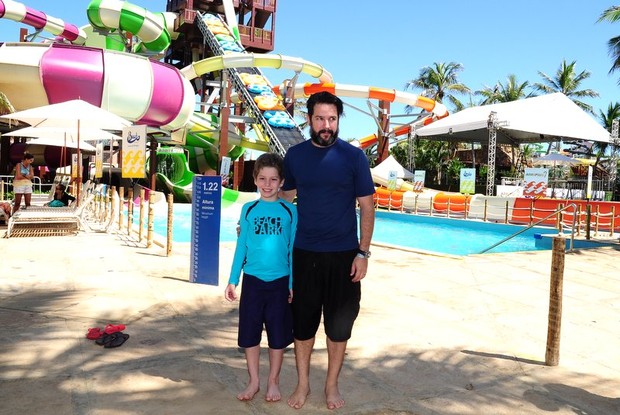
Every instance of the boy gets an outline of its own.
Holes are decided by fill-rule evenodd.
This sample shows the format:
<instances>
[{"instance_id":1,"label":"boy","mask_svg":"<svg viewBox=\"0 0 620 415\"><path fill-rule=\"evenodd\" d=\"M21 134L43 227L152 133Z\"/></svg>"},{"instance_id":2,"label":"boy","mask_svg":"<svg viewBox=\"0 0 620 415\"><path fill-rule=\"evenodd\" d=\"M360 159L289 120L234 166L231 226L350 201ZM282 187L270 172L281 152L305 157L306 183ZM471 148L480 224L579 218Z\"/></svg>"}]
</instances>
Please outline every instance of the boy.
<instances>
[{"instance_id":1,"label":"boy","mask_svg":"<svg viewBox=\"0 0 620 415\"><path fill-rule=\"evenodd\" d=\"M270 369L265 400L269 402L279 401L281 397L279 386L279 376L285 348L293 342L291 301L293 296L292 287L292 251L297 222L297 213L296 206L278 197L278 193L283 181L283 159L277 154L265 153L256 160L253 172L254 181L260 194L259 200L246 203L242 208L240 222L240 232L236 247L228 285L225 290L225 298L230 302L237 298L236 290L242 268L244 272L239 310L238 346L244 348L249 376L248 388L238 394L237 398L242 401L251 400L260 389L259 371L260 343L264 324L268 340Z\"/></svg>"}]
</instances>

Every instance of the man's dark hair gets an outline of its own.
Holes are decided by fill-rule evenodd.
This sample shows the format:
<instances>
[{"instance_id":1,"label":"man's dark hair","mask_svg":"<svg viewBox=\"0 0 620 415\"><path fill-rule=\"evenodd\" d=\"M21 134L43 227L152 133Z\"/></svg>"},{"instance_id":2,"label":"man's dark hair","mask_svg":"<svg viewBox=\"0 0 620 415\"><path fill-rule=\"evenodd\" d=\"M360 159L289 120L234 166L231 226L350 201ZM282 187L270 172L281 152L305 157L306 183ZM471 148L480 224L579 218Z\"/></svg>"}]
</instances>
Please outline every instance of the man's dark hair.
<instances>
[{"instance_id":1,"label":"man's dark hair","mask_svg":"<svg viewBox=\"0 0 620 415\"><path fill-rule=\"evenodd\" d=\"M280 178L283 178L283 158L279 155L275 153L265 153L258 157L254 165L253 174L254 179L256 179L261 169L265 167L272 167L276 169Z\"/></svg>"},{"instance_id":2,"label":"man's dark hair","mask_svg":"<svg viewBox=\"0 0 620 415\"><path fill-rule=\"evenodd\" d=\"M314 112L314 108L316 104L328 104L336 106L337 112L339 118L343 115L344 109L342 100L338 97L326 91L322 91L311 95L307 101L307 108L308 116L311 118Z\"/></svg>"},{"instance_id":3,"label":"man's dark hair","mask_svg":"<svg viewBox=\"0 0 620 415\"><path fill-rule=\"evenodd\" d=\"M29 152L24 152L23 159L24 160L30 159L34 159L34 155Z\"/></svg>"}]
</instances>

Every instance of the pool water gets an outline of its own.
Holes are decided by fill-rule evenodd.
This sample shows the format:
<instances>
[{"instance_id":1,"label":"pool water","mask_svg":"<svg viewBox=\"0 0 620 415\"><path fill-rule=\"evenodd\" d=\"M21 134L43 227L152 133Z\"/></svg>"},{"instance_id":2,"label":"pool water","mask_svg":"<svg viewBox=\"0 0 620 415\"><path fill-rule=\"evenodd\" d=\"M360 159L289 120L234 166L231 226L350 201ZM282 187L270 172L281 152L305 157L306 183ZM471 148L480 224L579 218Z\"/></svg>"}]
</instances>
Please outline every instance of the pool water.
<instances>
[{"instance_id":1,"label":"pool water","mask_svg":"<svg viewBox=\"0 0 620 415\"><path fill-rule=\"evenodd\" d=\"M522 226L475 221L423 216L393 212L377 211L373 238L373 242L400 246L406 248L453 255L461 255L476 254L522 229ZM556 234L555 229L534 227L492 249L488 253L545 250L549 249L548 245L537 243L540 234ZM178 204L174 204L173 234L173 242L191 242L191 204ZM241 206L236 204L222 210L220 237L220 242L234 242L236 238L236 226L240 214ZM164 237L166 236L166 223L167 209L155 212L154 232ZM137 212L134 212L135 217L134 221L137 225Z\"/></svg>"},{"instance_id":2,"label":"pool water","mask_svg":"<svg viewBox=\"0 0 620 415\"><path fill-rule=\"evenodd\" d=\"M465 255L479 253L484 250L523 229L523 226L493 223L470 220L463 220L378 211L376 215L375 231L373 235L373 242L382 242L387 244L403 246L409 248L454 255ZM496 247L488 251L488 253L544 250L549 248L537 242L537 235L544 234L557 234L556 230L549 228L533 227Z\"/></svg>"}]
</instances>

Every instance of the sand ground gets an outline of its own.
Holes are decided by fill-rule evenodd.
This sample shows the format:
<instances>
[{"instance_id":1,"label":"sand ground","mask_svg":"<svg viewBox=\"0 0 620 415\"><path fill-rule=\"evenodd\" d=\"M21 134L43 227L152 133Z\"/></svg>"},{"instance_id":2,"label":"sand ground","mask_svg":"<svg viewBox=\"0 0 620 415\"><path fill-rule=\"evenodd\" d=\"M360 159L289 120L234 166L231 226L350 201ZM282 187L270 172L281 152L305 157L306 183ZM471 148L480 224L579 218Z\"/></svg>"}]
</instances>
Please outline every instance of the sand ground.
<instances>
[{"instance_id":1,"label":"sand ground","mask_svg":"<svg viewBox=\"0 0 620 415\"><path fill-rule=\"evenodd\" d=\"M604 248L567 253L565 260L559 366L545 366L550 287L551 253L546 251L461 257L435 256L373 245L369 274L363 282L362 310L351 339L341 377L341 389L347 405L336 412L350 414L472 415L477 414L619 414L620 410L620 276L618 269L620 249ZM176 244L168 257L160 246L148 247L126 235L81 231L77 236L0 238L0 323L3 341L0 351L0 415L9 414L176 414L288 414L296 412L283 402L269 404L263 400L266 385L252 402L238 402L234 396L246 383L245 357L236 346L237 304L225 302L223 294L234 246L222 243L219 264L220 283L217 287L189 282L189 245ZM325 336L320 332L312 362L312 393L300 413L311 414L327 413L322 392L326 366ZM85 338L89 327L102 327L108 323L126 323L129 340L117 349L106 349ZM293 349L286 352L280 384L285 397L293 391L296 380ZM263 376L266 380L266 354L262 354Z\"/></svg>"}]
</instances>

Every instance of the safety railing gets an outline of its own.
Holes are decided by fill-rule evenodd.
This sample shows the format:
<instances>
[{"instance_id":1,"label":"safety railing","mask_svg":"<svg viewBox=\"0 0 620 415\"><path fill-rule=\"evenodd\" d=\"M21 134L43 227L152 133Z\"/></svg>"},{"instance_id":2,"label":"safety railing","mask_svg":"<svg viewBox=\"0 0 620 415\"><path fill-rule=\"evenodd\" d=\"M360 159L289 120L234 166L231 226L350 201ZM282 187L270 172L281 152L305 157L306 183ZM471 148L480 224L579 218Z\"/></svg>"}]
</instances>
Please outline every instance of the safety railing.
<instances>
[{"instance_id":1,"label":"safety railing","mask_svg":"<svg viewBox=\"0 0 620 415\"><path fill-rule=\"evenodd\" d=\"M12 191L12 184L14 177L13 175L0 175L0 200L3 200L10 191ZM32 179L33 184L34 192L41 193L48 192L51 188L52 184L45 184L42 182L40 177L36 176Z\"/></svg>"},{"instance_id":2,"label":"safety railing","mask_svg":"<svg viewBox=\"0 0 620 415\"><path fill-rule=\"evenodd\" d=\"M575 203L571 203L566 206L560 208L556 210L552 213L546 216L546 217L535 222L507 237L485 249L479 252L479 254L483 254L515 237L550 218L561 213L571 207L572 207L575 213L577 211L577 206ZM576 220L577 215L575 214L573 216L573 221L571 229L570 247L570 251L573 252L575 234Z\"/></svg>"}]
</instances>

